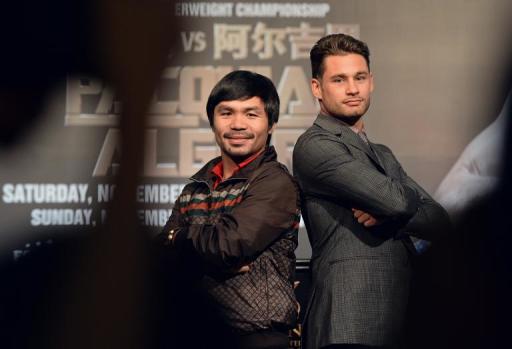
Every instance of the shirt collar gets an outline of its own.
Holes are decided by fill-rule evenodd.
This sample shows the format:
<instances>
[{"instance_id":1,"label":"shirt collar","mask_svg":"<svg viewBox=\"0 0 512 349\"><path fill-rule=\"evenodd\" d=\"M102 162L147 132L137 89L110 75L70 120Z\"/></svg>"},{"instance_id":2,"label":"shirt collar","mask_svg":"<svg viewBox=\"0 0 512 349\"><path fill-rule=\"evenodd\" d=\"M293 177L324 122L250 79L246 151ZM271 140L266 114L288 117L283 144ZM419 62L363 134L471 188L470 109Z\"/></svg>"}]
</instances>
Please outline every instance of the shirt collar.
<instances>
[{"instance_id":1,"label":"shirt collar","mask_svg":"<svg viewBox=\"0 0 512 349\"><path fill-rule=\"evenodd\" d=\"M364 129L364 125L360 132L355 128L343 121L338 118L326 115L320 113L315 121L315 124L325 130L341 138L355 146L367 152L370 151L368 147L370 144L367 137ZM362 135L358 133L362 133Z\"/></svg>"},{"instance_id":2,"label":"shirt collar","mask_svg":"<svg viewBox=\"0 0 512 349\"><path fill-rule=\"evenodd\" d=\"M356 134L360 133L355 126L352 126L338 118L320 113L315 121L315 123L326 130L338 135L342 135L344 130L349 129ZM364 123L361 132L365 132Z\"/></svg>"},{"instance_id":3,"label":"shirt collar","mask_svg":"<svg viewBox=\"0 0 512 349\"><path fill-rule=\"evenodd\" d=\"M239 172L240 170L248 165L265 152L265 148L259 152L253 155L246 159L242 162L238 164L236 169L233 174L233 176ZM223 164L221 159L212 169L211 171L215 176L217 181L218 180L222 180L223 178Z\"/></svg>"},{"instance_id":4,"label":"shirt collar","mask_svg":"<svg viewBox=\"0 0 512 349\"><path fill-rule=\"evenodd\" d=\"M275 151L274 146L268 146L263 153L253 159L247 159L243 165L243 167L238 169L236 174L236 178L241 179L247 179L255 168L259 167L263 162L272 161L277 161L277 155ZM191 180L198 181L214 181L217 176L213 173L212 169L221 162L221 157L219 156L209 161L207 164L206 164L196 173L190 177ZM222 174L224 172L217 172Z\"/></svg>"}]
</instances>

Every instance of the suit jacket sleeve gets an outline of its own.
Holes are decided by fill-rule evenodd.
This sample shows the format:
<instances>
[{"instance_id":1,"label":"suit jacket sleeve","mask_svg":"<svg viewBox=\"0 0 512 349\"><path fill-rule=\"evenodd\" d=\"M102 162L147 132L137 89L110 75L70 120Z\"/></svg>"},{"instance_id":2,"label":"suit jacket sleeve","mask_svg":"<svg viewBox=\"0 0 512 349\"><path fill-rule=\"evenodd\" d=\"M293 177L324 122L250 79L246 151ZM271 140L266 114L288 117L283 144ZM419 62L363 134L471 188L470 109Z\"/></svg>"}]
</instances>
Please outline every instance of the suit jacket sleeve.
<instances>
[{"instance_id":1,"label":"suit jacket sleeve","mask_svg":"<svg viewBox=\"0 0 512 349\"><path fill-rule=\"evenodd\" d=\"M407 222L400 231L399 235L408 234L415 236L419 238L431 241L439 238L444 234L451 229L451 223L448 215L444 208L438 203L419 185L410 177L406 173L400 165L401 181L406 185L415 189L420 194L420 201L417 212Z\"/></svg>"},{"instance_id":2,"label":"suit jacket sleeve","mask_svg":"<svg viewBox=\"0 0 512 349\"><path fill-rule=\"evenodd\" d=\"M207 264L227 271L235 269L252 261L285 232L292 227L297 218L299 197L296 186L290 176L281 170L277 171L271 168L258 175L256 179L251 182L241 202L228 213L221 214L220 218L216 224L192 224L187 226L185 231L181 231L177 234L175 243L178 248L184 248L191 247Z\"/></svg>"},{"instance_id":3,"label":"suit jacket sleeve","mask_svg":"<svg viewBox=\"0 0 512 349\"><path fill-rule=\"evenodd\" d=\"M301 142L296 147L294 153L294 173L298 177L301 188L306 194L328 198L350 208L358 208L377 217L383 217L391 219L402 219L412 217L418 209L420 198L416 190L407 183L387 176L372 166L353 156L345 144L337 136L330 134L321 134Z\"/></svg>"}]
</instances>

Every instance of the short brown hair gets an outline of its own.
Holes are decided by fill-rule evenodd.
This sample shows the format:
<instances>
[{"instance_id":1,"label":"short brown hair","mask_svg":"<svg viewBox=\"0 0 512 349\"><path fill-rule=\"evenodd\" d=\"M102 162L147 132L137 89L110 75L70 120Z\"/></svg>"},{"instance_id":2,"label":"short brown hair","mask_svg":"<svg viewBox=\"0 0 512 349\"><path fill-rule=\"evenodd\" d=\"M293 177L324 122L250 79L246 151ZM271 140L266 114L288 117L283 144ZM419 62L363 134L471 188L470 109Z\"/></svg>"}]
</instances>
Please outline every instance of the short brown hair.
<instances>
[{"instance_id":1,"label":"short brown hair","mask_svg":"<svg viewBox=\"0 0 512 349\"><path fill-rule=\"evenodd\" d=\"M351 36L344 34L331 34L320 39L313 47L310 52L310 58L313 78L321 78L324 71L324 64L323 64L325 57L333 55L345 55L351 53L359 54L365 58L369 70L370 68L370 58L369 60L370 53L367 44Z\"/></svg>"}]
</instances>

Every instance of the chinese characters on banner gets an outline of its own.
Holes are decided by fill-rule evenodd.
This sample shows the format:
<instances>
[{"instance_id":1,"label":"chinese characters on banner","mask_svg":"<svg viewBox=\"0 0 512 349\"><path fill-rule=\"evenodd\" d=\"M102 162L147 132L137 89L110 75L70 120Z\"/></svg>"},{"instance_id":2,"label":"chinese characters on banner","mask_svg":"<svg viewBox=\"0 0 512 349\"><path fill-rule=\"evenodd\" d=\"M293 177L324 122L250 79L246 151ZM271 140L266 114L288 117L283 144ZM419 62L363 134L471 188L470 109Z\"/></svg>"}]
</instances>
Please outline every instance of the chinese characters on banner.
<instances>
[{"instance_id":1,"label":"chinese characters on banner","mask_svg":"<svg viewBox=\"0 0 512 349\"><path fill-rule=\"evenodd\" d=\"M215 83L226 74L235 69L248 69L270 77L276 85L281 101L280 119L273 140L281 161L291 168L291 152L296 139L312 122L317 112L316 102L311 94L309 84L309 51L316 41L324 35L343 32L358 37L360 28L358 24L327 23L319 27L303 20L294 25L280 26L271 22L259 21L251 24L212 23L211 31L181 31L180 37L183 54L182 62L186 62L186 55L194 53L212 52L209 60L202 65L171 65L163 71L161 83L157 89L148 112L149 120L146 138L144 176L162 178L187 178L197 171L204 163L218 154L213 135L209 129L205 107L208 96ZM115 93L99 80L83 77L69 77L67 85L66 116L65 121L67 126L103 126L109 128L92 174L95 178L105 176L112 171L114 153L119 150L119 132L115 129L122 106L115 98ZM169 142L178 149L177 156L169 161L161 160L159 144ZM173 139L162 142L159 138L162 129L176 130ZM275 64L275 58L284 60L284 64ZM225 59L229 59L235 64L223 65ZM281 75L275 76L277 71L281 71Z\"/></svg>"}]
</instances>

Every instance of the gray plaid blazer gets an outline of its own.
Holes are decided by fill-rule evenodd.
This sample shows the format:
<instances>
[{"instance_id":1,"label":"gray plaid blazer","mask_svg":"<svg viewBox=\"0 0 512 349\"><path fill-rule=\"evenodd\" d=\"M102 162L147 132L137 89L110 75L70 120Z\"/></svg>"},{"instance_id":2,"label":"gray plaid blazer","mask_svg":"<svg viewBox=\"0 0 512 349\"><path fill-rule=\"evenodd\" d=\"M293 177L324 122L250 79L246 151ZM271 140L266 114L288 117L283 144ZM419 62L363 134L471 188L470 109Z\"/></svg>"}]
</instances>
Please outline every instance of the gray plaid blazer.
<instances>
[{"instance_id":1,"label":"gray plaid blazer","mask_svg":"<svg viewBox=\"0 0 512 349\"><path fill-rule=\"evenodd\" d=\"M450 223L445 210L405 173L398 161L387 146L371 143L367 144L343 122L333 117L319 115L315 122L297 141L293 155L294 173L301 187L303 198L302 212L312 247L311 265L313 286L311 298L307 307L304 321L303 344L307 349L316 349L327 345L349 343L369 345L394 345L400 341L408 298L411 269L410 259L415 252L410 235L430 241L447 231ZM358 208L381 219L384 223L367 229L353 217L352 208Z\"/></svg>"}]
</instances>

